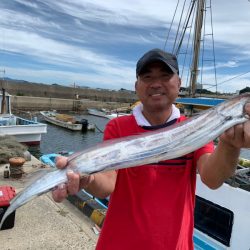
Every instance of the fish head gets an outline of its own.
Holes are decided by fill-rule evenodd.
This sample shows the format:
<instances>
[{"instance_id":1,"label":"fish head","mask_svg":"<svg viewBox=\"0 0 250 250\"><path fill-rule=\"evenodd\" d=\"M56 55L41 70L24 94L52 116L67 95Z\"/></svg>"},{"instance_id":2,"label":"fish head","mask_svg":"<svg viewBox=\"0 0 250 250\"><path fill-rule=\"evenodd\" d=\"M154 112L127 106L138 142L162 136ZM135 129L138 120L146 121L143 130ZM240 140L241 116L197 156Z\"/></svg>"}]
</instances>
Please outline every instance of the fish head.
<instances>
[{"instance_id":1,"label":"fish head","mask_svg":"<svg viewBox=\"0 0 250 250\"><path fill-rule=\"evenodd\" d=\"M246 113L245 106L248 103L250 103L250 93L244 93L246 94L239 95L232 98L220 104L217 109L217 112L224 117L229 120L235 118L245 117L245 118L249 119L250 115Z\"/></svg>"}]
</instances>

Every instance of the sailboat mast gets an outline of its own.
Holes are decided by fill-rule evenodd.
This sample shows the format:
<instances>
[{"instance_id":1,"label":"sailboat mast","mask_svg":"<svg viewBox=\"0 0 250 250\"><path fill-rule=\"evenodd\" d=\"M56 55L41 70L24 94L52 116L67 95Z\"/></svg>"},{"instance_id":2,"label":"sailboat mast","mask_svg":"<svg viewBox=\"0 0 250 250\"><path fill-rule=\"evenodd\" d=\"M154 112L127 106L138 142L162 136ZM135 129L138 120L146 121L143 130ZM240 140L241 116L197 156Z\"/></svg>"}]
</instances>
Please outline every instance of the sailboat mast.
<instances>
[{"instance_id":1,"label":"sailboat mast","mask_svg":"<svg viewBox=\"0 0 250 250\"><path fill-rule=\"evenodd\" d=\"M197 79L198 75L199 55L200 51L201 31L202 30L205 2L205 0L197 0L197 9L195 21L194 41L193 48L193 58L191 71L190 84L190 89L191 93L190 93L192 97L195 97L196 87Z\"/></svg>"}]
</instances>

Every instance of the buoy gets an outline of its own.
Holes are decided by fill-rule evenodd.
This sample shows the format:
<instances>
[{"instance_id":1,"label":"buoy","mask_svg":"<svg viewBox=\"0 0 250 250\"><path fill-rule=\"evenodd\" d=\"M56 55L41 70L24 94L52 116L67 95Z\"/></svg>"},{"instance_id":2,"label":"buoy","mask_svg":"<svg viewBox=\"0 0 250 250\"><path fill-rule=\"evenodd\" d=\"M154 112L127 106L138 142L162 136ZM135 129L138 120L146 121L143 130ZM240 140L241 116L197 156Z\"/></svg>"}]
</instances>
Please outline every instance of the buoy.
<instances>
[{"instance_id":1,"label":"buoy","mask_svg":"<svg viewBox=\"0 0 250 250\"><path fill-rule=\"evenodd\" d=\"M250 160L248 159L243 158L239 158L239 164L244 167L250 167Z\"/></svg>"}]
</instances>

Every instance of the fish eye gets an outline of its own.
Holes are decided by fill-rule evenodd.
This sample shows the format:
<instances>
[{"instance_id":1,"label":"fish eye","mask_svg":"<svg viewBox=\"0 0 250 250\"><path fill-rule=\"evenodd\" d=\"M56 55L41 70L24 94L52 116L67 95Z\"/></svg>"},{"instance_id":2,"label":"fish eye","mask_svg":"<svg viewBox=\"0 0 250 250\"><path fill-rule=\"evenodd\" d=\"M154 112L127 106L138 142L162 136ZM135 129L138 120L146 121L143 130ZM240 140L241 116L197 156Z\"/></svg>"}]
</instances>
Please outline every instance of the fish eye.
<instances>
[{"instance_id":1,"label":"fish eye","mask_svg":"<svg viewBox=\"0 0 250 250\"><path fill-rule=\"evenodd\" d=\"M225 119L227 121L232 120L232 116L226 116Z\"/></svg>"}]
</instances>

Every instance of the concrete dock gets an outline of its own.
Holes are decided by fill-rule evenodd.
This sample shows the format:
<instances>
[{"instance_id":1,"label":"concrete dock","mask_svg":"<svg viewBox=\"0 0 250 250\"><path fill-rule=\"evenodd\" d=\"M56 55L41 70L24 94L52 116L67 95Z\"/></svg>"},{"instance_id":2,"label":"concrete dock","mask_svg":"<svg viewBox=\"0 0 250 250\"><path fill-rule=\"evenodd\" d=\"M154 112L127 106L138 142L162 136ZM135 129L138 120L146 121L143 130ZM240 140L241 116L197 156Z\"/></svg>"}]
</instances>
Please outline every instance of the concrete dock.
<instances>
[{"instance_id":1,"label":"concrete dock","mask_svg":"<svg viewBox=\"0 0 250 250\"><path fill-rule=\"evenodd\" d=\"M54 202L50 193L48 193L34 199L16 210L14 227L10 229L0 231L1 250L11 250L17 249L21 250L34 249L44 250L61 249L75 249L95 249L95 247L98 237L94 232L93 228L95 224L89 217L84 215L81 211L67 200L61 203ZM30 161L25 162L23 166L24 174L21 179L4 178L3 171L7 164L0 164L0 186L8 185L14 187L17 193L24 188L33 173L44 168L44 165L33 156Z\"/></svg>"}]
</instances>

